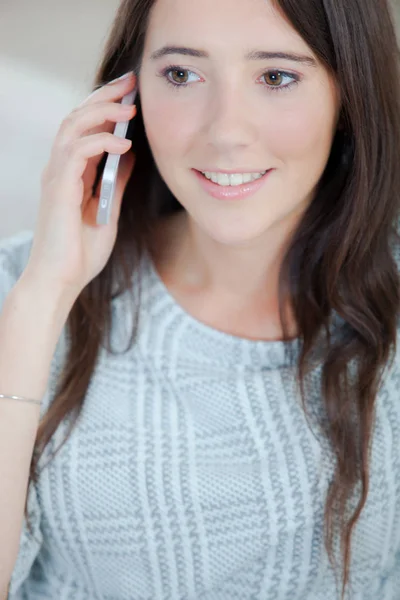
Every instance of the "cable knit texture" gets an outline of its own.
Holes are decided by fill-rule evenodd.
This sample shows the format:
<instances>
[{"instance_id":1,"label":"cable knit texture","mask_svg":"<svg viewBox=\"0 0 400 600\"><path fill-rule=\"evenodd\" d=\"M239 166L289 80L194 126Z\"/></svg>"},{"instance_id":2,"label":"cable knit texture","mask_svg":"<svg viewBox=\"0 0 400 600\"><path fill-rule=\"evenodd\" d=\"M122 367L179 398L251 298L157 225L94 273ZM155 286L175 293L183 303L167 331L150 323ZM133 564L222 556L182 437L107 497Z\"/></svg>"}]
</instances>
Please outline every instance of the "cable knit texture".
<instances>
[{"instance_id":1,"label":"cable knit texture","mask_svg":"<svg viewBox=\"0 0 400 600\"><path fill-rule=\"evenodd\" d=\"M338 600L340 594L323 545L323 514L327 489L333 474L333 458L319 426L321 414L320 368L315 369L308 399L310 414L308 423L294 382L295 361L299 354L298 342L242 340L202 324L180 307L163 284L150 260L145 257L141 267L143 286L139 334L132 349L123 354L131 331L130 294L125 294L113 302L113 347L122 352L111 356L102 348L77 427L54 461L41 470L38 482L29 492L29 510L33 526L33 536L24 525L10 589L11 600ZM348 600L400 600L400 355L388 371L377 399L377 413L373 439L370 493L355 533ZM33 233L27 230L0 241L0 305L28 262ZM68 340L64 330L57 345L42 411L48 410L66 354ZM50 450L58 446L68 426L63 422L41 460L42 468ZM294 350L290 359L285 351L285 346Z\"/></svg>"}]
</instances>

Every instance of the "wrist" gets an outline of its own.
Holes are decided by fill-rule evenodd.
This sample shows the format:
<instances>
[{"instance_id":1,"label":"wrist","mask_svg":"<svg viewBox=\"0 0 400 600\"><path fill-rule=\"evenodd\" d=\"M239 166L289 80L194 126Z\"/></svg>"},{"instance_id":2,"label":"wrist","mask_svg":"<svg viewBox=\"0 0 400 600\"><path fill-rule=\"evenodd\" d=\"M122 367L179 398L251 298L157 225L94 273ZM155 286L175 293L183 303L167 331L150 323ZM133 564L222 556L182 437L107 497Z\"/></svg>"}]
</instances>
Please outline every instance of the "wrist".
<instances>
[{"instance_id":1,"label":"wrist","mask_svg":"<svg viewBox=\"0 0 400 600\"><path fill-rule=\"evenodd\" d=\"M66 321L71 310L79 294L77 291L65 288L53 281L46 280L25 271L17 281L10 294L15 301L20 306L24 306L27 310L31 309L34 314L38 312L43 315L46 314L51 322L62 324Z\"/></svg>"}]
</instances>

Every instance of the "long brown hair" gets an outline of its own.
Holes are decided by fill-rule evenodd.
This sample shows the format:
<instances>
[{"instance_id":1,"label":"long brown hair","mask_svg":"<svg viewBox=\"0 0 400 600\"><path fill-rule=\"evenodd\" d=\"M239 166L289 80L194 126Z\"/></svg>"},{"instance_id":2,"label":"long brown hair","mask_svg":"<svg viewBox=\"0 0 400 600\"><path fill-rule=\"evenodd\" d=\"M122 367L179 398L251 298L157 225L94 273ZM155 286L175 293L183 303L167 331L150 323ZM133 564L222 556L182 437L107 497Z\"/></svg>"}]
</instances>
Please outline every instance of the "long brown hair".
<instances>
[{"instance_id":1,"label":"long brown hair","mask_svg":"<svg viewBox=\"0 0 400 600\"><path fill-rule=\"evenodd\" d=\"M305 381L309 366L309 358L321 331L326 331L329 342L323 363L320 391L326 413L326 437L336 458L335 471L326 502L325 517L325 543L330 559L334 564L334 532L339 533L343 572L343 596L349 575L351 533L366 501L369 482L369 454L373 428L375 401L385 367L396 350L396 330L400 299L398 270L391 248L391 240L397 239L400 190L400 87L399 50L389 0L275 0L275 4L339 83L342 101L340 122L333 141L331 153L314 198L295 232L281 269L279 293L280 301L289 290L302 348L296 373L305 410ZM136 164L124 195L115 247L105 269L84 289L74 305L68 319L69 350L54 399L40 423L31 465L30 482L36 481L39 458L61 421L67 416L71 418L67 439L81 411L100 348L106 341L109 352L112 324L111 301L118 295L130 289L133 273L150 238L153 225L160 215L179 210L180 206L159 175L146 137L138 95L133 151L136 155ZM123 0L113 22L95 80L94 90L129 70L139 73L148 18L155 0ZM329 338L329 327L333 310L344 322L343 334L335 343ZM357 487L360 491L356 507L351 516L347 514L348 503ZM280 314L285 339L289 339L285 314ZM355 380L350 377L348 366L358 364ZM129 344L134 343L135 327ZM138 303L131 308L138 314Z\"/></svg>"}]
</instances>

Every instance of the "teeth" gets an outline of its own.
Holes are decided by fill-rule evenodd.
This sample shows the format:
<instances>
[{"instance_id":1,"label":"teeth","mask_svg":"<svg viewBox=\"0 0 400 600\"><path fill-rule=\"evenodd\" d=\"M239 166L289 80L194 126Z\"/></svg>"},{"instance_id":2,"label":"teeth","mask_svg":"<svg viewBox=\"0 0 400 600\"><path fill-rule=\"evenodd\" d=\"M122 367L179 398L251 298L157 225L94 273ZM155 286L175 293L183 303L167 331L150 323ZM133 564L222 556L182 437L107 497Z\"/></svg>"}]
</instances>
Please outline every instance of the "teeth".
<instances>
[{"instance_id":1,"label":"teeth","mask_svg":"<svg viewBox=\"0 0 400 600\"><path fill-rule=\"evenodd\" d=\"M265 171L258 173L252 173L230 174L221 173L203 172L203 175L208 179L221 186L236 186L251 182L262 177L266 173L266 169Z\"/></svg>"}]
</instances>

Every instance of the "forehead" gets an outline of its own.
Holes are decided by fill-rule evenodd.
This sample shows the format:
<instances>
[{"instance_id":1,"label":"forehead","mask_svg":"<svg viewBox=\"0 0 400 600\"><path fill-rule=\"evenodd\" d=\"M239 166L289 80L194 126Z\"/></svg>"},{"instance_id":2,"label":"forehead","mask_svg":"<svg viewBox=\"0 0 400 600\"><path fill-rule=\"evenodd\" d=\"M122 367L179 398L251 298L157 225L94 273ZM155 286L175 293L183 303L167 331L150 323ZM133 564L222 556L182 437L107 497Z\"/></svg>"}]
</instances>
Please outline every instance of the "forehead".
<instances>
[{"instance_id":1,"label":"forehead","mask_svg":"<svg viewBox=\"0 0 400 600\"><path fill-rule=\"evenodd\" d=\"M205 49L211 53L226 50L233 53L236 47L243 55L243 51L258 46L279 50L310 50L304 41L285 17L273 4L270 0L156 0L151 11L146 37L146 48L151 50L164 44L180 44Z\"/></svg>"}]
</instances>

